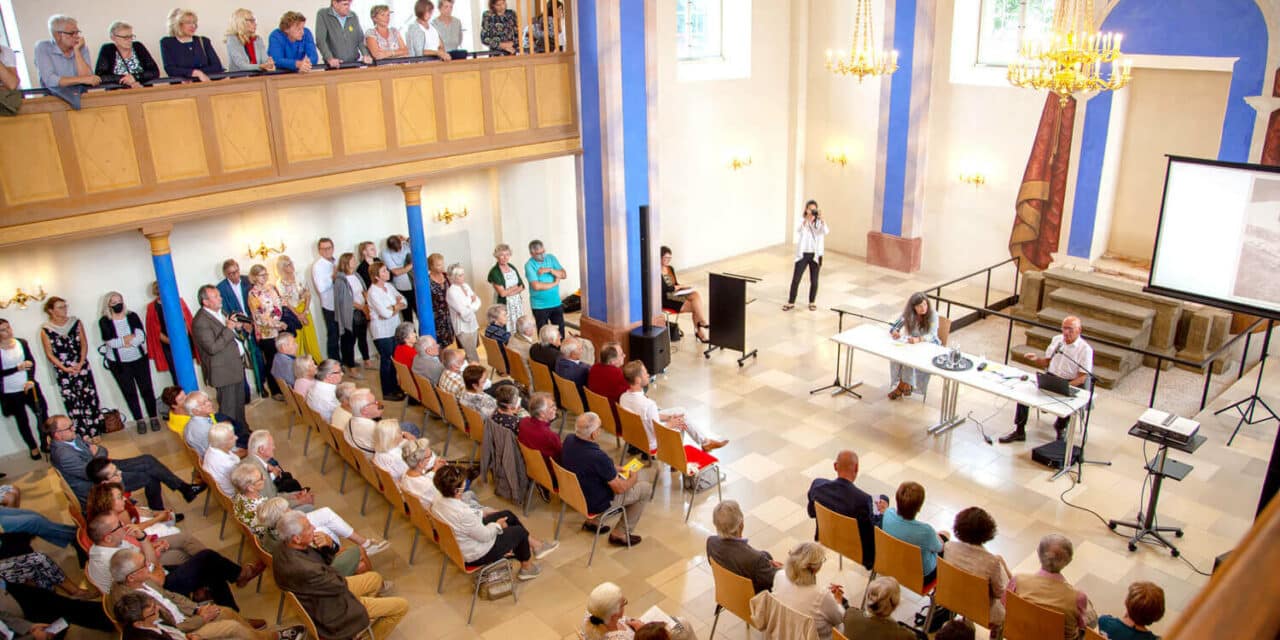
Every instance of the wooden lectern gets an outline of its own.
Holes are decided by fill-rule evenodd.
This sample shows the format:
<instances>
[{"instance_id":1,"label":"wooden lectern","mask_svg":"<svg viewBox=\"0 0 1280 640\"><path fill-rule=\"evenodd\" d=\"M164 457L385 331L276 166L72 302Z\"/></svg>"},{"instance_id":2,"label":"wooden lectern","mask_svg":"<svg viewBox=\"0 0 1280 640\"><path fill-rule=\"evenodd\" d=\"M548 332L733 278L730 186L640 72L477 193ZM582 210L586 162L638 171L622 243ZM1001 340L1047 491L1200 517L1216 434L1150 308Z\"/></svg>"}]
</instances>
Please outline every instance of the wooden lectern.
<instances>
[{"instance_id":1,"label":"wooden lectern","mask_svg":"<svg viewBox=\"0 0 1280 640\"><path fill-rule=\"evenodd\" d=\"M728 273L711 273L709 292L709 320L711 325L709 337L709 345L703 356L709 360L713 351L720 349L743 352L742 357L736 360L741 368L747 359L756 357L757 353L754 349L748 352L745 347L745 337L746 305L752 301L746 298L746 284L760 282L759 278Z\"/></svg>"}]
</instances>

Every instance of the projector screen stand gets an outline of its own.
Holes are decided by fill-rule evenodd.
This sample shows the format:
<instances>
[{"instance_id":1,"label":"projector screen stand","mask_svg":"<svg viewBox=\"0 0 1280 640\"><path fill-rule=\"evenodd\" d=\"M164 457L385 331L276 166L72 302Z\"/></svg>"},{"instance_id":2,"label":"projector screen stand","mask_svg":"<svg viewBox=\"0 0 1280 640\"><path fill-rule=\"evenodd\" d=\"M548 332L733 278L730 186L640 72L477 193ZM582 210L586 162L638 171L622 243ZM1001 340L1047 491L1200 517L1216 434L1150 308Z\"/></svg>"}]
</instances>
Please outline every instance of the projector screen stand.
<instances>
[{"instance_id":1,"label":"projector screen stand","mask_svg":"<svg viewBox=\"0 0 1280 640\"><path fill-rule=\"evenodd\" d=\"M1269 420L1280 420L1274 412L1259 395L1260 385L1265 369L1274 320L1268 320L1266 332L1263 342L1257 377L1253 394L1233 404L1216 411L1214 415L1219 415L1229 410L1235 410L1241 415L1227 443L1229 447L1243 425L1247 424L1251 426L1263 423ZM1265 415L1255 418L1255 413L1260 406Z\"/></svg>"}]
</instances>

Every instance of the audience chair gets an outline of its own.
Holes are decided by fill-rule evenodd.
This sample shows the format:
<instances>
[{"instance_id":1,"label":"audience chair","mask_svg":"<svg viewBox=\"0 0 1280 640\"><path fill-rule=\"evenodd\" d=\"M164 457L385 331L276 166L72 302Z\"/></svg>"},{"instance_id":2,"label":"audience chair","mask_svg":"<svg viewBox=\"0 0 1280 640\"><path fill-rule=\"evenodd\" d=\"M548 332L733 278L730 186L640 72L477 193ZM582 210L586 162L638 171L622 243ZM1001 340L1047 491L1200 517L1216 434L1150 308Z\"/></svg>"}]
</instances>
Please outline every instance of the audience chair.
<instances>
[{"instance_id":1,"label":"audience chair","mask_svg":"<svg viewBox=\"0 0 1280 640\"><path fill-rule=\"evenodd\" d=\"M101 605L105 615L119 633L123 634L124 630L114 615L114 613L108 603L108 598L104 597L101 600ZM65 637L65 635L59 634L60 637ZM16 633L13 637L19 637ZM54 638L58 636L50 636Z\"/></svg>"},{"instance_id":2,"label":"audience chair","mask_svg":"<svg viewBox=\"0 0 1280 640\"><path fill-rule=\"evenodd\" d=\"M863 551L857 521L853 518L837 513L826 507L816 500L814 504L816 515L818 536L817 542L837 553L838 557L839 568L843 570L843 557L849 557L853 563L860 564L863 560Z\"/></svg>"},{"instance_id":3,"label":"audience chair","mask_svg":"<svg viewBox=\"0 0 1280 640\"><path fill-rule=\"evenodd\" d=\"M1039 640L1063 638L1065 633L1065 617L1062 612L1053 610L1028 601L1012 591L1006 591L1006 617L1002 636L1006 640Z\"/></svg>"},{"instance_id":4,"label":"audience chair","mask_svg":"<svg viewBox=\"0 0 1280 640\"><path fill-rule=\"evenodd\" d=\"M844 634L837 628L832 628L832 640L848 640L848 637Z\"/></svg>"},{"instance_id":5,"label":"audience chair","mask_svg":"<svg viewBox=\"0 0 1280 640\"><path fill-rule=\"evenodd\" d=\"M417 545L420 535L425 534L439 545L439 539L435 529L433 519L427 509L417 497L402 494L407 513L410 521L414 528L414 536L409 556L409 564L413 565Z\"/></svg>"},{"instance_id":6,"label":"audience chair","mask_svg":"<svg viewBox=\"0 0 1280 640\"><path fill-rule=\"evenodd\" d=\"M399 512L403 515L407 515L405 500L390 473L370 461L369 466L379 481L381 493L388 503L389 508L384 526L383 539L388 539L389 529L393 513Z\"/></svg>"},{"instance_id":7,"label":"audience chair","mask_svg":"<svg viewBox=\"0 0 1280 640\"><path fill-rule=\"evenodd\" d=\"M556 398L557 406L559 406L560 400L558 390L553 379L551 370L545 365L539 362L530 359L528 362L532 377L533 390L550 393Z\"/></svg>"},{"instance_id":8,"label":"audience chair","mask_svg":"<svg viewBox=\"0 0 1280 640\"><path fill-rule=\"evenodd\" d=\"M719 460L710 454L695 446L683 444L682 434L655 421L653 426L657 440L657 458L679 474L680 480L679 485L682 504L684 492L684 479L691 479L693 485L690 491L690 498L685 517L685 523L689 519L701 478L704 473L710 472L714 474L718 497L722 500ZM651 499L656 492L657 478L655 477L651 490Z\"/></svg>"},{"instance_id":9,"label":"audience chair","mask_svg":"<svg viewBox=\"0 0 1280 640\"><path fill-rule=\"evenodd\" d=\"M319 470L322 475L326 472L330 449L337 451L337 445L329 434L330 426L328 422L316 411L308 406L306 409L312 429L325 445Z\"/></svg>"},{"instance_id":10,"label":"audience chair","mask_svg":"<svg viewBox=\"0 0 1280 640\"><path fill-rule=\"evenodd\" d=\"M709 638L713 638L720 614L725 609L741 619L748 627L752 627L750 601L755 595L753 583L750 579L734 573L708 557L712 571L715 590L715 612Z\"/></svg>"},{"instance_id":11,"label":"audience chair","mask_svg":"<svg viewBox=\"0 0 1280 640\"><path fill-rule=\"evenodd\" d=\"M1085 627L1084 632L1084 640L1107 640L1107 637L1100 632L1093 628Z\"/></svg>"},{"instance_id":12,"label":"audience chair","mask_svg":"<svg viewBox=\"0 0 1280 640\"><path fill-rule=\"evenodd\" d=\"M939 556L934 600L937 606L945 607L969 621L984 628L991 628L990 611L991 604L987 579L959 568Z\"/></svg>"},{"instance_id":13,"label":"audience chair","mask_svg":"<svg viewBox=\"0 0 1280 640\"><path fill-rule=\"evenodd\" d=\"M517 583L514 569L509 559L505 557L483 566L469 566L464 560L454 532L446 522L434 521L441 548L444 553L439 578L437 592L443 594L443 585L446 571L450 561L461 570L464 574L474 576L473 594L466 624L471 624L480 588L487 575L500 571L506 571L512 584L512 594L513 602L518 602Z\"/></svg>"},{"instance_id":14,"label":"audience chair","mask_svg":"<svg viewBox=\"0 0 1280 640\"><path fill-rule=\"evenodd\" d=\"M55 470L53 474L55 476L61 492L67 502L67 509L69 514L78 527L82 529L87 529L87 521L81 507L79 499L67 483L60 473Z\"/></svg>"},{"instance_id":15,"label":"audience chair","mask_svg":"<svg viewBox=\"0 0 1280 640\"><path fill-rule=\"evenodd\" d=\"M623 442L652 456L657 453L657 449L650 449L648 435L644 427L642 419L639 415L621 406L616 406L621 436ZM621 447L619 454L619 464L622 464L626 456L626 447Z\"/></svg>"},{"instance_id":16,"label":"audience chair","mask_svg":"<svg viewBox=\"0 0 1280 640\"><path fill-rule=\"evenodd\" d=\"M421 403L421 395L419 390L408 367L401 362L393 360L398 385L402 391L407 397L412 399ZM400 419L403 423L407 414L410 404L407 398L404 402Z\"/></svg>"},{"instance_id":17,"label":"audience chair","mask_svg":"<svg viewBox=\"0 0 1280 640\"><path fill-rule=\"evenodd\" d=\"M486 336L482 333L480 336L481 342L484 349L487 364L497 373L504 375L508 375L508 364L503 355L505 350L495 339Z\"/></svg>"},{"instance_id":18,"label":"audience chair","mask_svg":"<svg viewBox=\"0 0 1280 640\"><path fill-rule=\"evenodd\" d=\"M509 362L508 374L527 391L534 391L532 376L525 359L518 351L507 350L506 354Z\"/></svg>"},{"instance_id":19,"label":"audience chair","mask_svg":"<svg viewBox=\"0 0 1280 640\"><path fill-rule=\"evenodd\" d=\"M779 639L796 640L818 640L815 623L810 615L798 611L777 600L771 592L765 591L754 596L750 601L751 611L751 626L761 630L767 640Z\"/></svg>"},{"instance_id":20,"label":"audience chair","mask_svg":"<svg viewBox=\"0 0 1280 640\"><path fill-rule=\"evenodd\" d=\"M455 395L440 388L436 388L441 406L446 430L446 435L442 455L447 456L453 429L466 433L467 425L459 404Z\"/></svg>"},{"instance_id":21,"label":"audience chair","mask_svg":"<svg viewBox=\"0 0 1280 640\"><path fill-rule=\"evenodd\" d=\"M528 477L531 481L524 500L524 515L528 515L535 485L543 487L552 495L558 495L558 491L551 473L547 466L541 453L521 443L517 443L520 449ZM561 523L557 522L557 532ZM560 516L563 517L563 509Z\"/></svg>"},{"instance_id":22,"label":"audience chair","mask_svg":"<svg viewBox=\"0 0 1280 640\"><path fill-rule=\"evenodd\" d=\"M274 564L272 555L266 551L258 537L250 535L249 540L251 545L258 558L263 561L266 567L262 575L264 575L269 571L274 572ZM285 600L285 593L281 590L277 607L276 625L278 625L282 619ZM257 586L257 591L260 592L262 581L261 574Z\"/></svg>"},{"instance_id":23,"label":"audience chair","mask_svg":"<svg viewBox=\"0 0 1280 640\"><path fill-rule=\"evenodd\" d=\"M292 430L296 421L299 417L296 394L293 391L282 379L277 376L273 376L277 385L281 390L286 404L289 409L289 413L286 439L291 439Z\"/></svg>"},{"instance_id":24,"label":"audience chair","mask_svg":"<svg viewBox=\"0 0 1280 640\"><path fill-rule=\"evenodd\" d=\"M293 592L284 591L281 596L288 601L293 609L297 611L306 630L307 638L312 638L321 639L314 622L310 615L301 604ZM354 636L352 636L352 640L357 640L361 638L366 638L369 640L376 640L370 624Z\"/></svg>"},{"instance_id":25,"label":"audience chair","mask_svg":"<svg viewBox=\"0 0 1280 640\"><path fill-rule=\"evenodd\" d=\"M601 418L602 429L614 434L617 447L622 447L622 435L614 408L607 398L583 386L582 390L587 399L586 409L597 414Z\"/></svg>"},{"instance_id":26,"label":"audience chair","mask_svg":"<svg viewBox=\"0 0 1280 640\"><path fill-rule=\"evenodd\" d=\"M569 471L553 460L552 464L558 484L561 501L560 515L555 532L554 539L559 540L560 525L563 521L564 513L566 505L585 516L588 520L593 519L603 525L608 518L615 514L620 514L620 519L615 525L622 524L624 531L629 531L626 512L622 506L612 506L603 513L592 514L589 510L576 473ZM587 565L591 566L598 540L601 534L599 526L593 536L593 542ZM630 549L630 539L628 535L627 542Z\"/></svg>"},{"instance_id":27,"label":"audience chair","mask_svg":"<svg viewBox=\"0 0 1280 640\"><path fill-rule=\"evenodd\" d=\"M552 372L552 378L558 392L559 404L562 410L561 423L558 434L562 436L569 415L579 416L586 412L581 395L575 383Z\"/></svg>"},{"instance_id":28,"label":"audience chair","mask_svg":"<svg viewBox=\"0 0 1280 640\"><path fill-rule=\"evenodd\" d=\"M928 597L929 601L925 629L929 626L935 609L934 594L934 587L936 583L924 584L922 555L919 547L898 539L886 533L877 526L874 531L876 549L875 556L874 569L869 576L868 583L876 577L881 575L893 577L898 581L903 589ZM866 594L864 589L864 607Z\"/></svg>"},{"instance_id":29,"label":"audience chair","mask_svg":"<svg viewBox=\"0 0 1280 640\"><path fill-rule=\"evenodd\" d=\"M272 565L272 560L269 554L264 550L253 531L244 523L239 518L235 518L235 523L241 534L241 540L238 548L237 557L237 564L241 564L243 557L243 550L247 540L252 552L257 559L262 561L265 566L269 569ZM265 569L258 577L255 592L260 593L263 579L266 573Z\"/></svg>"},{"instance_id":30,"label":"audience chair","mask_svg":"<svg viewBox=\"0 0 1280 640\"><path fill-rule=\"evenodd\" d=\"M225 526L228 516L232 513L234 508L231 499L223 493L212 476L202 467L198 467L199 471L207 486L206 493L212 494L214 498L223 512L223 515L219 531L219 540L224 539L225 531Z\"/></svg>"},{"instance_id":31,"label":"audience chair","mask_svg":"<svg viewBox=\"0 0 1280 640\"><path fill-rule=\"evenodd\" d=\"M443 420L443 416L440 402L434 385L425 377L411 372L410 374L414 380L419 390L420 399L425 409L438 419Z\"/></svg>"},{"instance_id":32,"label":"audience chair","mask_svg":"<svg viewBox=\"0 0 1280 640\"><path fill-rule=\"evenodd\" d=\"M473 451L471 457L472 461L478 459L480 454L480 448L483 442L485 425L485 419L482 413L471 407L458 403L464 420L465 429L473 443Z\"/></svg>"},{"instance_id":33,"label":"audience chair","mask_svg":"<svg viewBox=\"0 0 1280 640\"><path fill-rule=\"evenodd\" d=\"M331 440L335 443L335 448L340 459L344 463L342 467L339 490L341 495L345 495L345 484L347 477L349 468L356 468L356 464L352 458L353 454L349 446L346 445L343 430L336 425L331 423L328 427L327 431Z\"/></svg>"},{"instance_id":34,"label":"audience chair","mask_svg":"<svg viewBox=\"0 0 1280 640\"><path fill-rule=\"evenodd\" d=\"M357 469L366 484L361 506L361 516L365 515L370 487L377 493L383 494L381 479L376 472L378 468L370 459L365 457L361 450L347 442L343 438L343 446L348 447L357 465Z\"/></svg>"}]
</instances>

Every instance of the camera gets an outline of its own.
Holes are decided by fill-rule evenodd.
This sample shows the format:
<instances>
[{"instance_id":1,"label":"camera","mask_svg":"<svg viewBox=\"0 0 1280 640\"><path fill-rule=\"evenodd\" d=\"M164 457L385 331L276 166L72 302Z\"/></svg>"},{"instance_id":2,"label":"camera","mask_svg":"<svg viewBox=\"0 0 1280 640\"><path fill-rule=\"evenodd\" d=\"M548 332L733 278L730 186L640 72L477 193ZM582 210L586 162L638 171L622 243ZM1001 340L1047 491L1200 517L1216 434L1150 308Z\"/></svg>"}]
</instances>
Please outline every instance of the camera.
<instances>
[{"instance_id":1,"label":"camera","mask_svg":"<svg viewBox=\"0 0 1280 640\"><path fill-rule=\"evenodd\" d=\"M250 317L242 313L231 313L231 319L236 322L241 323L251 323L252 321Z\"/></svg>"}]
</instances>

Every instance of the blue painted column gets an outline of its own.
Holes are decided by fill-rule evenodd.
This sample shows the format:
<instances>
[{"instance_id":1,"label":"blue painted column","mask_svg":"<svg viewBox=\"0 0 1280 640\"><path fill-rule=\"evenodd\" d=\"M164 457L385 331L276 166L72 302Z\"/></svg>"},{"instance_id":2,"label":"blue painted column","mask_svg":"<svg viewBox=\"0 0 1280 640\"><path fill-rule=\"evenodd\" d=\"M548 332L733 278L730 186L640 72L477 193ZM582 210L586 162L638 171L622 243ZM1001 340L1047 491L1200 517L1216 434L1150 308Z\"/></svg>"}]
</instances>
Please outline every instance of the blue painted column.
<instances>
[{"instance_id":1,"label":"blue painted column","mask_svg":"<svg viewBox=\"0 0 1280 640\"><path fill-rule=\"evenodd\" d=\"M416 310L419 324L418 334L436 336L434 315L430 290L427 260L427 251L425 239L425 226L423 222L421 204L421 182L399 182L405 201L408 233L410 241L411 265L411 274L414 282Z\"/></svg>"},{"instance_id":2,"label":"blue painted column","mask_svg":"<svg viewBox=\"0 0 1280 640\"><path fill-rule=\"evenodd\" d=\"M143 230L144 234L150 242L153 264L162 308L166 310L164 317L166 331L170 339L170 350L172 357L171 368L173 376L178 385L189 393L199 389L189 337L170 250L170 228L160 230Z\"/></svg>"}]
</instances>

